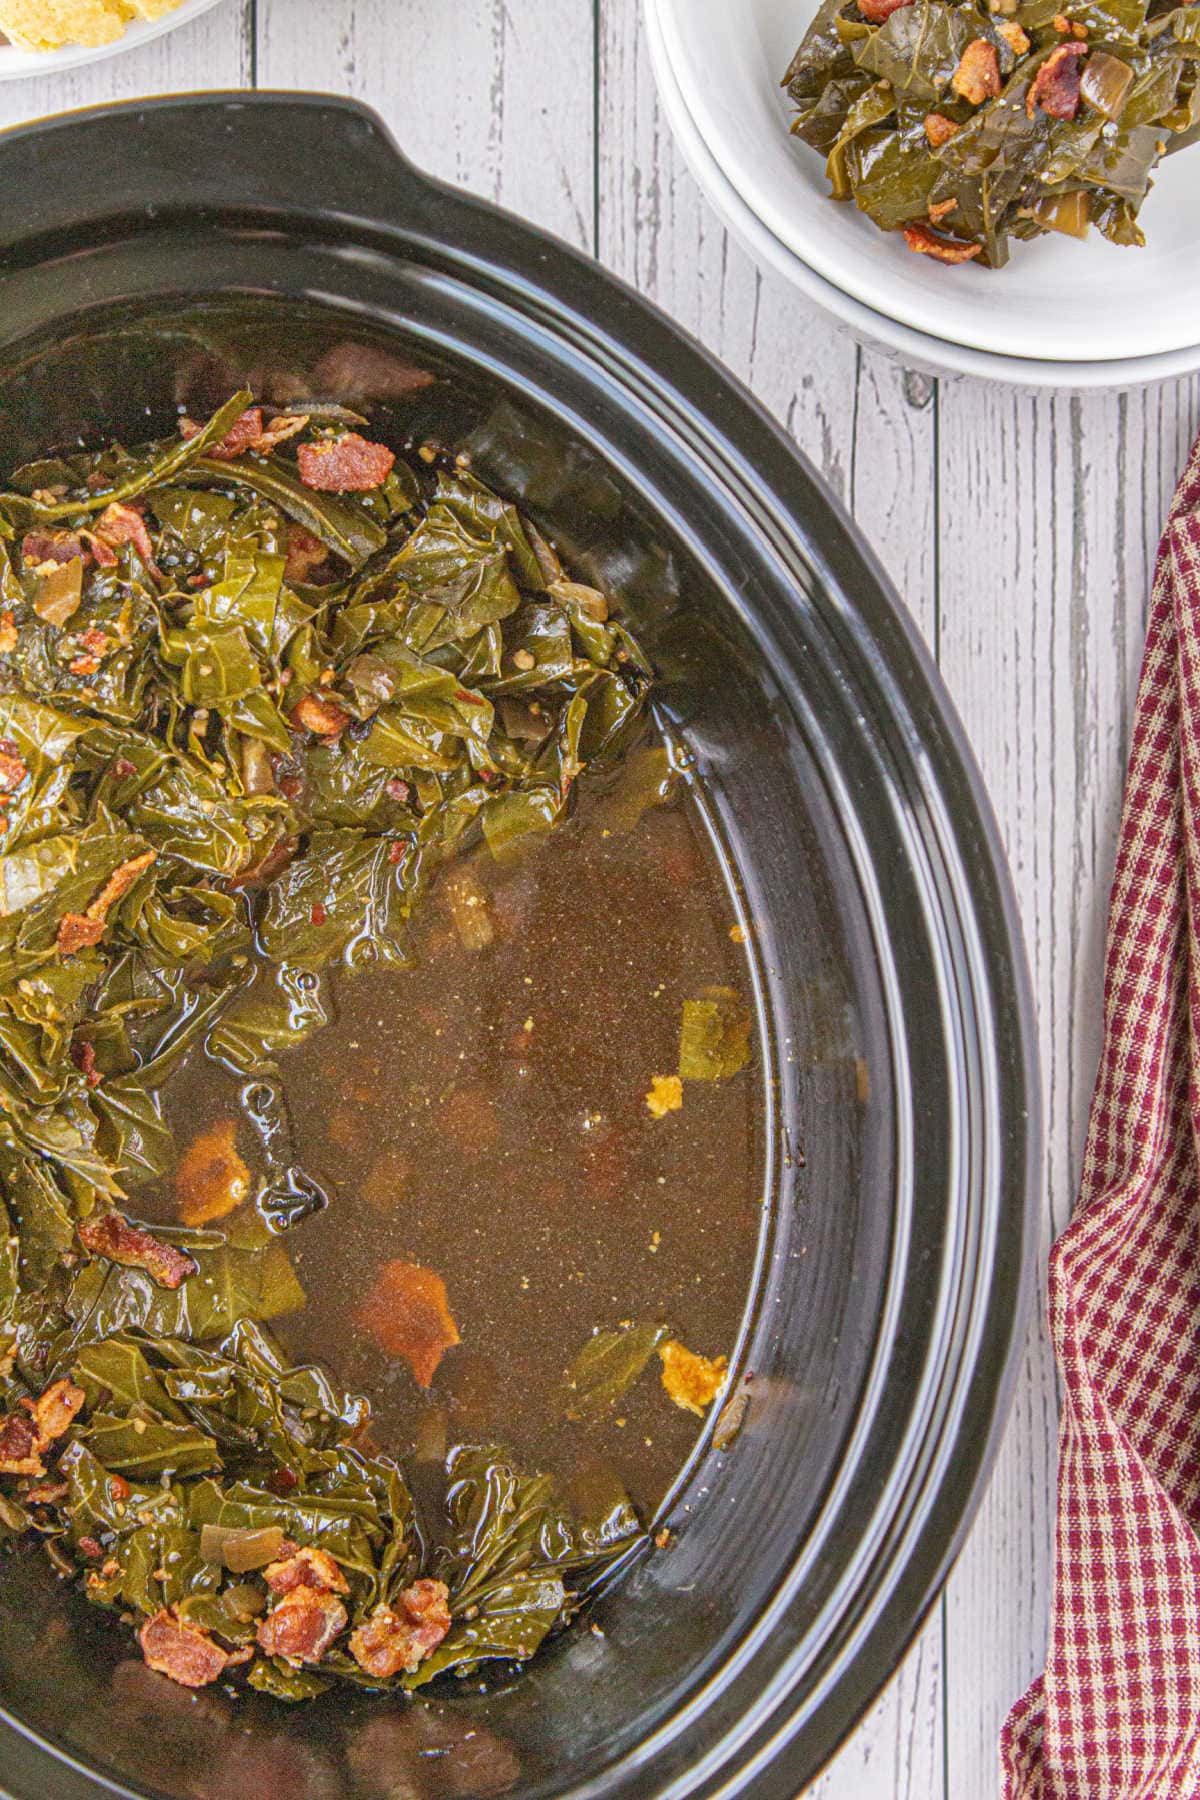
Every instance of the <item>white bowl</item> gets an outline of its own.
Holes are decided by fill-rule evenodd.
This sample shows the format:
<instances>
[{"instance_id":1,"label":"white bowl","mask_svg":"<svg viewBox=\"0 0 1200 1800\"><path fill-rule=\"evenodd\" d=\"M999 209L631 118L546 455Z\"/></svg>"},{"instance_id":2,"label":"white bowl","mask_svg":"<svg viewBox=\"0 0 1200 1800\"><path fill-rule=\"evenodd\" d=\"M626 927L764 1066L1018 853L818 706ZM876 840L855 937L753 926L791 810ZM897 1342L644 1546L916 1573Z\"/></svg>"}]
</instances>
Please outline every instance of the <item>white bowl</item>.
<instances>
[{"instance_id":1,"label":"white bowl","mask_svg":"<svg viewBox=\"0 0 1200 1800\"><path fill-rule=\"evenodd\" d=\"M885 346L910 367L1000 381L1028 387L1094 389L1171 379L1200 368L1200 346L1158 356L1089 363L1071 363L1000 356L932 337L865 306L825 280L767 230L722 173L686 107L665 50L658 15L662 0L646 0L647 41L651 65L666 119L687 166L721 220L759 265L780 275L805 296L860 336Z\"/></svg>"},{"instance_id":2,"label":"white bowl","mask_svg":"<svg viewBox=\"0 0 1200 1800\"><path fill-rule=\"evenodd\" d=\"M100 60L144 44L196 18L217 4L219 0L184 0L178 9L155 21L138 21L131 23L122 37L106 45L90 48L71 44L59 50L39 53L27 52L6 44L0 44L0 81L50 75Z\"/></svg>"},{"instance_id":3,"label":"white bowl","mask_svg":"<svg viewBox=\"0 0 1200 1800\"><path fill-rule=\"evenodd\" d=\"M789 105L779 82L815 10L812 0L646 0L660 37L661 52L710 159L747 209L780 245L848 298L928 337L996 356L1052 363L1059 368L1183 356L1186 369L1200 367L1200 327L1193 297L1200 292L1200 148L1165 160L1140 216L1149 242L1143 250L1120 249L1095 234L1085 243L1053 237L1015 244L1009 266L994 272L969 264L951 269L908 251L899 234L882 234L854 206L830 201L821 157L789 133ZM1132 378L1114 368L1107 379L1115 383Z\"/></svg>"}]
</instances>

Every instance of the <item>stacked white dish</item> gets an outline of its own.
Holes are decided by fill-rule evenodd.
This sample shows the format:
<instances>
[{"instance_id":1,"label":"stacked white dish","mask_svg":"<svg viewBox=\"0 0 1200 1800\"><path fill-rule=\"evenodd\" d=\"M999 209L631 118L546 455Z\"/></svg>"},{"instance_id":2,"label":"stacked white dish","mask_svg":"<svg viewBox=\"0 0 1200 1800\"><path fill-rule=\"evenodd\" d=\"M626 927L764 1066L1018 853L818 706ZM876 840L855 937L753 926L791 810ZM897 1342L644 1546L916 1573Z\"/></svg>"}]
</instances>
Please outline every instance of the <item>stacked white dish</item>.
<instances>
[{"instance_id":1,"label":"stacked white dish","mask_svg":"<svg viewBox=\"0 0 1200 1800\"><path fill-rule=\"evenodd\" d=\"M789 133L789 104L779 82L815 10L812 0L645 0L649 48L665 113L692 173L723 220L759 263L775 271L861 336L885 343L912 364L1026 385L1073 389L1122 386L1191 373L1200 362L1200 145L1162 162L1141 216L1148 244L1141 250L1115 248L1095 233L1085 242L1049 237L1016 245L1004 270L944 266L910 252L898 234L881 234L854 206L829 200L822 157Z\"/></svg>"}]
</instances>

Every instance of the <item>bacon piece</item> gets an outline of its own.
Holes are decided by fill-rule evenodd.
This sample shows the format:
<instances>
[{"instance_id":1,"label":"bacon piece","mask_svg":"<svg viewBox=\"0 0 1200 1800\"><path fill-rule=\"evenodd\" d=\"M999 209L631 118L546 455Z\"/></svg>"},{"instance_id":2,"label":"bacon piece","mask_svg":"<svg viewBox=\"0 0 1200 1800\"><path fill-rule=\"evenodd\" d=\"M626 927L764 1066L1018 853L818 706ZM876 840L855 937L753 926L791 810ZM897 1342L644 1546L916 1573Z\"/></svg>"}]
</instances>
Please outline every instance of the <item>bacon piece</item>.
<instances>
[{"instance_id":1,"label":"bacon piece","mask_svg":"<svg viewBox=\"0 0 1200 1800\"><path fill-rule=\"evenodd\" d=\"M226 1119L195 1138L181 1157L175 1173L176 1202L180 1219L186 1226L201 1226L232 1213L249 1195L251 1182L249 1169L237 1150L235 1121Z\"/></svg>"},{"instance_id":2,"label":"bacon piece","mask_svg":"<svg viewBox=\"0 0 1200 1800\"><path fill-rule=\"evenodd\" d=\"M348 1616L345 1607L333 1593L301 1585L289 1592L260 1624L257 1631L257 1643L267 1654L280 1657L295 1666L318 1663L347 1624Z\"/></svg>"},{"instance_id":3,"label":"bacon piece","mask_svg":"<svg viewBox=\"0 0 1200 1800\"><path fill-rule=\"evenodd\" d=\"M0 654L7 655L17 648L19 640L19 634L12 611L6 610L0 613Z\"/></svg>"},{"instance_id":4,"label":"bacon piece","mask_svg":"<svg viewBox=\"0 0 1200 1800\"><path fill-rule=\"evenodd\" d=\"M909 248L917 253L926 254L937 260L947 264L957 264L965 262L981 254L982 246L978 243L969 243L936 235L927 224L917 223L903 228L903 236Z\"/></svg>"},{"instance_id":5,"label":"bacon piece","mask_svg":"<svg viewBox=\"0 0 1200 1800\"><path fill-rule=\"evenodd\" d=\"M1022 27L1012 20L995 20L995 27L998 33L1017 57L1025 55L1030 47L1030 38Z\"/></svg>"},{"instance_id":6,"label":"bacon piece","mask_svg":"<svg viewBox=\"0 0 1200 1800\"><path fill-rule=\"evenodd\" d=\"M315 490L334 493L371 491L383 484L395 463L395 454L384 445L369 441L350 431L339 437L300 445L297 454L300 476L304 484Z\"/></svg>"},{"instance_id":7,"label":"bacon piece","mask_svg":"<svg viewBox=\"0 0 1200 1800\"><path fill-rule=\"evenodd\" d=\"M40 567L48 563L64 565L78 558L84 558L87 552L79 534L65 530L47 531L33 531L26 534L22 541L21 554L23 563Z\"/></svg>"},{"instance_id":8,"label":"bacon piece","mask_svg":"<svg viewBox=\"0 0 1200 1800\"><path fill-rule=\"evenodd\" d=\"M459 1332L450 1311L445 1283L435 1271L403 1260L393 1260L383 1266L369 1294L361 1302L355 1318L359 1326L370 1333L388 1354L408 1360L419 1387L428 1388L445 1351L461 1342Z\"/></svg>"},{"instance_id":9,"label":"bacon piece","mask_svg":"<svg viewBox=\"0 0 1200 1800\"><path fill-rule=\"evenodd\" d=\"M70 1493L69 1482L52 1479L40 1482L25 1490L22 1497L27 1504L36 1505L56 1505ZM79 1547L82 1551L84 1542L93 1541L80 1539ZM101 1547L97 1545L97 1554Z\"/></svg>"},{"instance_id":10,"label":"bacon piece","mask_svg":"<svg viewBox=\"0 0 1200 1800\"><path fill-rule=\"evenodd\" d=\"M923 123L926 137L932 148L937 149L954 137L960 129L959 125L941 113L931 112L925 116Z\"/></svg>"},{"instance_id":11,"label":"bacon piece","mask_svg":"<svg viewBox=\"0 0 1200 1800\"><path fill-rule=\"evenodd\" d=\"M312 692L298 702L288 716L294 728L306 730L330 742L339 738L351 721L351 715L333 701L321 697Z\"/></svg>"},{"instance_id":12,"label":"bacon piece","mask_svg":"<svg viewBox=\"0 0 1200 1800\"><path fill-rule=\"evenodd\" d=\"M294 584L304 584L313 572L327 563L330 552L320 539L306 529L293 523L288 528L287 557L284 574L285 581Z\"/></svg>"},{"instance_id":13,"label":"bacon piece","mask_svg":"<svg viewBox=\"0 0 1200 1800\"><path fill-rule=\"evenodd\" d=\"M312 370L312 389L316 393L351 404L365 400L393 400L403 398L432 384L436 377L378 346L346 340L331 347L321 358Z\"/></svg>"},{"instance_id":14,"label":"bacon piece","mask_svg":"<svg viewBox=\"0 0 1200 1800\"><path fill-rule=\"evenodd\" d=\"M349 1638L349 1650L364 1672L385 1680L401 1672L413 1673L440 1644L449 1631L451 1620L448 1604L449 1590L442 1581L420 1579L399 1594L394 1607L380 1606Z\"/></svg>"},{"instance_id":15,"label":"bacon piece","mask_svg":"<svg viewBox=\"0 0 1200 1800\"><path fill-rule=\"evenodd\" d=\"M96 944L103 935L109 910L122 899L139 877L157 858L157 851L151 849L119 866L112 874L83 914L67 912L59 923L56 942L59 953L71 956L81 948Z\"/></svg>"},{"instance_id":16,"label":"bacon piece","mask_svg":"<svg viewBox=\"0 0 1200 1800\"><path fill-rule=\"evenodd\" d=\"M18 745L11 739L0 739L0 794L11 794L17 789L28 774L28 770L20 754Z\"/></svg>"},{"instance_id":17,"label":"bacon piece","mask_svg":"<svg viewBox=\"0 0 1200 1800\"><path fill-rule=\"evenodd\" d=\"M305 1587L323 1592L348 1593L349 1587L338 1564L327 1552L318 1548L305 1547L293 1550L286 1558L270 1563L263 1572L265 1580L273 1593L283 1597L298 1588Z\"/></svg>"},{"instance_id":18,"label":"bacon piece","mask_svg":"<svg viewBox=\"0 0 1200 1800\"><path fill-rule=\"evenodd\" d=\"M67 956L75 955L80 949L92 946L99 942L104 930L104 920L91 918L84 914L69 912L63 916L57 931L56 946L60 954Z\"/></svg>"},{"instance_id":19,"label":"bacon piece","mask_svg":"<svg viewBox=\"0 0 1200 1800\"><path fill-rule=\"evenodd\" d=\"M300 432L308 423L308 415L282 415L270 422L265 422L261 405L246 409L218 445L208 447L207 455L214 460L232 461L248 451L263 454ZM198 435L202 427L185 416L180 422L180 433L188 442Z\"/></svg>"},{"instance_id":20,"label":"bacon piece","mask_svg":"<svg viewBox=\"0 0 1200 1800\"><path fill-rule=\"evenodd\" d=\"M157 580L162 577L153 556L153 546L143 515L135 508L114 502L104 509L96 524L96 536L114 549L128 542L134 547L145 566Z\"/></svg>"},{"instance_id":21,"label":"bacon piece","mask_svg":"<svg viewBox=\"0 0 1200 1800\"><path fill-rule=\"evenodd\" d=\"M145 1664L184 1687L197 1688L208 1685L220 1678L232 1659L203 1629L180 1621L170 1609L162 1609L143 1625L138 1635Z\"/></svg>"},{"instance_id":22,"label":"bacon piece","mask_svg":"<svg viewBox=\"0 0 1200 1800\"><path fill-rule=\"evenodd\" d=\"M43 1449L65 1433L85 1403L85 1391L64 1377L52 1384L34 1404L33 1415L40 1445Z\"/></svg>"},{"instance_id":23,"label":"bacon piece","mask_svg":"<svg viewBox=\"0 0 1200 1800\"><path fill-rule=\"evenodd\" d=\"M23 1401L19 1410L5 1417L0 1425L0 1472L39 1477L46 1473L41 1458L53 1443L65 1433L84 1404L86 1396L83 1390L64 1378L51 1385L36 1402Z\"/></svg>"},{"instance_id":24,"label":"bacon piece","mask_svg":"<svg viewBox=\"0 0 1200 1800\"><path fill-rule=\"evenodd\" d=\"M911 0L859 0L859 12L866 21L872 24L882 24L894 12L911 3Z\"/></svg>"},{"instance_id":25,"label":"bacon piece","mask_svg":"<svg viewBox=\"0 0 1200 1800\"><path fill-rule=\"evenodd\" d=\"M119 559L111 544L94 533L87 532L82 534L98 567L107 569L119 566Z\"/></svg>"},{"instance_id":26,"label":"bacon piece","mask_svg":"<svg viewBox=\"0 0 1200 1800\"><path fill-rule=\"evenodd\" d=\"M997 51L994 44L984 38L977 38L968 43L951 80L952 91L973 105L980 105L985 99L997 97L1002 88Z\"/></svg>"},{"instance_id":27,"label":"bacon piece","mask_svg":"<svg viewBox=\"0 0 1200 1800\"><path fill-rule=\"evenodd\" d=\"M1071 41L1057 46L1037 71L1026 95L1026 112L1031 119L1038 107L1051 118L1073 120L1078 109L1081 88L1082 60L1088 53L1088 45L1077 41Z\"/></svg>"},{"instance_id":28,"label":"bacon piece","mask_svg":"<svg viewBox=\"0 0 1200 1800\"><path fill-rule=\"evenodd\" d=\"M0 1473L40 1477L46 1473L41 1457L41 1445L35 1420L29 1411L19 1411L5 1417L0 1427Z\"/></svg>"},{"instance_id":29,"label":"bacon piece","mask_svg":"<svg viewBox=\"0 0 1200 1800\"><path fill-rule=\"evenodd\" d=\"M89 1087L99 1086L103 1078L96 1066L96 1054L94 1044L87 1039L73 1039L70 1048L71 1060L84 1076Z\"/></svg>"},{"instance_id":30,"label":"bacon piece","mask_svg":"<svg viewBox=\"0 0 1200 1800\"><path fill-rule=\"evenodd\" d=\"M193 1258L172 1245L162 1243L149 1232L134 1225L114 1208L94 1213L76 1226L80 1240L89 1251L122 1265L144 1269L158 1285L173 1290L179 1288L184 1280L198 1272L198 1265Z\"/></svg>"}]
</instances>

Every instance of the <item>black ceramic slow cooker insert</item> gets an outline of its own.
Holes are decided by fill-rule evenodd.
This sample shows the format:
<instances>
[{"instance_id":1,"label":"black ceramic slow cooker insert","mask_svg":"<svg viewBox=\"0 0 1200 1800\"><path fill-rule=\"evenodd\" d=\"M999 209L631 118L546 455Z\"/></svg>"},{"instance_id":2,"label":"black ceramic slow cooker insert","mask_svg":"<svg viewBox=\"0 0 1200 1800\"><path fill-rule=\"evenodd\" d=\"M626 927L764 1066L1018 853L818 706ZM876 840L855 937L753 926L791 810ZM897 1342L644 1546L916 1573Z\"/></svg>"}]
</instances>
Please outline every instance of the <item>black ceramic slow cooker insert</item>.
<instances>
[{"instance_id":1,"label":"black ceramic slow cooker insert","mask_svg":"<svg viewBox=\"0 0 1200 1800\"><path fill-rule=\"evenodd\" d=\"M756 925L769 1206L738 1366L754 1375L742 1431L726 1450L702 1446L671 1502L672 1550L647 1557L600 1599L592 1630L568 1632L521 1674L420 1702L342 1693L294 1710L260 1696L192 1695L143 1669L125 1632L58 1583L37 1548L17 1548L0 1563L0 1783L18 1800L75 1800L116 1793L184 1800L332 1800L751 1795L793 1800L892 1673L944 1577L980 1494L1002 1419L1028 1282L1037 1103L1029 988L997 830L949 702L894 592L817 476L749 397L679 330L589 261L501 213L414 173L369 111L304 95L221 95L139 104L52 120L0 137L0 468L72 439L140 438L173 428L180 388L208 368L251 375L260 385L346 341L388 347L441 378L417 395L381 403L382 427L470 447L478 472L514 497L580 568L637 596L637 628L654 648L665 718L687 739L710 795L714 833Z\"/></svg>"}]
</instances>

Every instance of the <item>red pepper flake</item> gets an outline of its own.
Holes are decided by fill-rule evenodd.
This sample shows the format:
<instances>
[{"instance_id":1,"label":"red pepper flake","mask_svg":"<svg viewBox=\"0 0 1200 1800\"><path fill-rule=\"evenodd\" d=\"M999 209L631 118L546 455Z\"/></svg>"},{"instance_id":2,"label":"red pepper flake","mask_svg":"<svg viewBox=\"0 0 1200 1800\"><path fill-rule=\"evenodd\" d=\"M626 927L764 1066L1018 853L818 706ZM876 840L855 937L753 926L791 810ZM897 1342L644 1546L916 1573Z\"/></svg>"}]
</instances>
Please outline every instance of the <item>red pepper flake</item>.
<instances>
[{"instance_id":1,"label":"red pepper flake","mask_svg":"<svg viewBox=\"0 0 1200 1800\"><path fill-rule=\"evenodd\" d=\"M327 921L328 915L326 907L320 902L315 902L312 907L310 913L310 920L313 926L321 928Z\"/></svg>"},{"instance_id":2,"label":"red pepper flake","mask_svg":"<svg viewBox=\"0 0 1200 1800\"><path fill-rule=\"evenodd\" d=\"M399 840L395 840L390 844L387 855L389 863L394 866L398 865L404 860L407 848L406 844Z\"/></svg>"},{"instance_id":3,"label":"red pepper flake","mask_svg":"<svg viewBox=\"0 0 1200 1800\"><path fill-rule=\"evenodd\" d=\"M370 491L382 485L395 464L395 454L386 446L366 440L356 433L346 433L339 437L300 445L297 456L301 481L314 490L337 493Z\"/></svg>"},{"instance_id":4,"label":"red pepper flake","mask_svg":"<svg viewBox=\"0 0 1200 1800\"><path fill-rule=\"evenodd\" d=\"M1048 116L1056 119L1069 120L1075 117L1080 101L1082 61L1089 52L1086 44L1074 40L1057 46L1037 70L1026 96L1026 112L1031 119L1038 108Z\"/></svg>"},{"instance_id":5,"label":"red pepper flake","mask_svg":"<svg viewBox=\"0 0 1200 1800\"><path fill-rule=\"evenodd\" d=\"M398 778L390 778L385 784L385 791L389 797L401 804L407 803L410 793L410 788L407 782Z\"/></svg>"}]
</instances>

